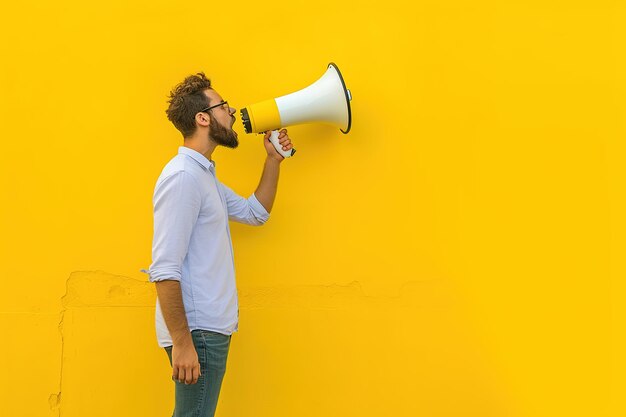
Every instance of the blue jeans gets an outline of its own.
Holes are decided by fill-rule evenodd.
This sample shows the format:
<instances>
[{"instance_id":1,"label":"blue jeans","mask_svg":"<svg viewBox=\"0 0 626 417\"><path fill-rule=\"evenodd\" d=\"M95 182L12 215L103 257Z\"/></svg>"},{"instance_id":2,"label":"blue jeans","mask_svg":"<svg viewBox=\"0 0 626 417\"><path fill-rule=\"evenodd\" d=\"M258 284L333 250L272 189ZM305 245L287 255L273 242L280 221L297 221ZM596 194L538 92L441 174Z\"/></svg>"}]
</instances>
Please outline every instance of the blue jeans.
<instances>
[{"instance_id":1,"label":"blue jeans","mask_svg":"<svg viewBox=\"0 0 626 417\"><path fill-rule=\"evenodd\" d=\"M199 359L201 375L196 384L188 385L175 381L175 408L172 417L214 417L221 386L225 371L231 336L204 330L193 330L191 334ZM172 365L172 346L164 347Z\"/></svg>"}]
</instances>

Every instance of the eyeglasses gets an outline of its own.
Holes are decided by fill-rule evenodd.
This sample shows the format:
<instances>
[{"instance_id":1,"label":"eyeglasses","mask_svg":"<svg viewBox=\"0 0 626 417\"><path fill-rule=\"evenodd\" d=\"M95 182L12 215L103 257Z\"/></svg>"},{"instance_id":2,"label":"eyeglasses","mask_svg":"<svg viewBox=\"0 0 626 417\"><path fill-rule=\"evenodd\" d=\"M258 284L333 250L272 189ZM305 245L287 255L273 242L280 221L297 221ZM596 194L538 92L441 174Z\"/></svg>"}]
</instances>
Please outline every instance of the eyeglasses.
<instances>
[{"instance_id":1,"label":"eyeglasses","mask_svg":"<svg viewBox=\"0 0 626 417\"><path fill-rule=\"evenodd\" d=\"M207 112L212 109L215 108L222 106L226 106L224 108L229 112L230 112L230 108L227 101L223 101L215 105L200 110L200 112Z\"/></svg>"}]
</instances>

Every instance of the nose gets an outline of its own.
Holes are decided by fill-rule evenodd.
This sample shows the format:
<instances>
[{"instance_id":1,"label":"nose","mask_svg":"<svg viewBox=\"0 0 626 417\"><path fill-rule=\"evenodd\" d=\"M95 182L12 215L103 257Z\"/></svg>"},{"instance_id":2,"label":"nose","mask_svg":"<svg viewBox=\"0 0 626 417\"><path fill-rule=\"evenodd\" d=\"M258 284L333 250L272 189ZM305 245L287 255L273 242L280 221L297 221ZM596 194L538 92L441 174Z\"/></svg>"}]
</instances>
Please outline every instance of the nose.
<instances>
[{"instance_id":1,"label":"nose","mask_svg":"<svg viewBox=\"0 0 626 417\"><path fill-rule=\"evenodd\" d=\"M237 109L229 106L229 114L231 115L235 114L236 110Z\"/></svg>"}]
</instances>

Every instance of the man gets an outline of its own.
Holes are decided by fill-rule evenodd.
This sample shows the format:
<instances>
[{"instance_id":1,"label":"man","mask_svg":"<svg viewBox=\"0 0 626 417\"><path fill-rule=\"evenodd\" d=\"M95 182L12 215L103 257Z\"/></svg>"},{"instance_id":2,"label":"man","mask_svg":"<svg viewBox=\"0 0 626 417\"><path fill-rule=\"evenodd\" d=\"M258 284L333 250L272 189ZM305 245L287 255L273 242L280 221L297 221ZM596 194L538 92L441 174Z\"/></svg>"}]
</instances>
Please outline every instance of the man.
<instances>
[{"instance_id":1,"label":"man","mask_svg":"<svg viewBox=\"0 0 626 417\"><path fill-rule=\"evenodd\" d=\"M269 217L276 194L280 164L284 158L277 152L266 133L264 143L267 154L260 182L255 192L247 199L239 196L217 179L211 156L217 145L235 149L238 145L237 133L232 130L235 111L211 86L210 81L202 72L188 77L171 91L167 117L183 135L184 141L177 155L168 162L157 181L154 193L154 235L152 251L152 263L148 272L157 289L156 326L159 346L165 348L172 366L172 377L175 382L175 417L208 416L214 415L225 370L231 335L238 328L238 305L232 246L228 220L259 226L265 223ZM284 128L279 137L283 150L291 150L292 144Z\"/></svg>"}]
</instances>

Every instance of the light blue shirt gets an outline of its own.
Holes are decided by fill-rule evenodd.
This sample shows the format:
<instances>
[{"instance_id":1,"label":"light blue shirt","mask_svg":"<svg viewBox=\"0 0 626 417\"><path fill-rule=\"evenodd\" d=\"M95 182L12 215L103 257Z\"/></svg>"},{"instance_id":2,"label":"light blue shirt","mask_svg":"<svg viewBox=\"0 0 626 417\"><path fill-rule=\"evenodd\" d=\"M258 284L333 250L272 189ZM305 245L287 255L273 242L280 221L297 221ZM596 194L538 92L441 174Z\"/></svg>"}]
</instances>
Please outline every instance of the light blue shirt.
<instances>
[{"instance_id":1,"label":"light blue shirt","mask_svg":"<svg viewBox=\"0 0 626 417\"><path fill-rule=\"evenodd\" d=\"M238 330L238 303L234 264L234 257L228 220L258 226L264 224L270 215L253 194L246 200L218 181L215 172L215 163L196 151L181 145L178 154L167 163L157 181L153 197L154 217L154 231L152 251L152 263L148 272L150 281L175 280L181 283L183 302L190 331L200 329L213 331L228 335ZM159 346L163 347L172 345L172 340L164 320L158 299L156 310L156 327Z\"/></svg>"}]
</instances>

